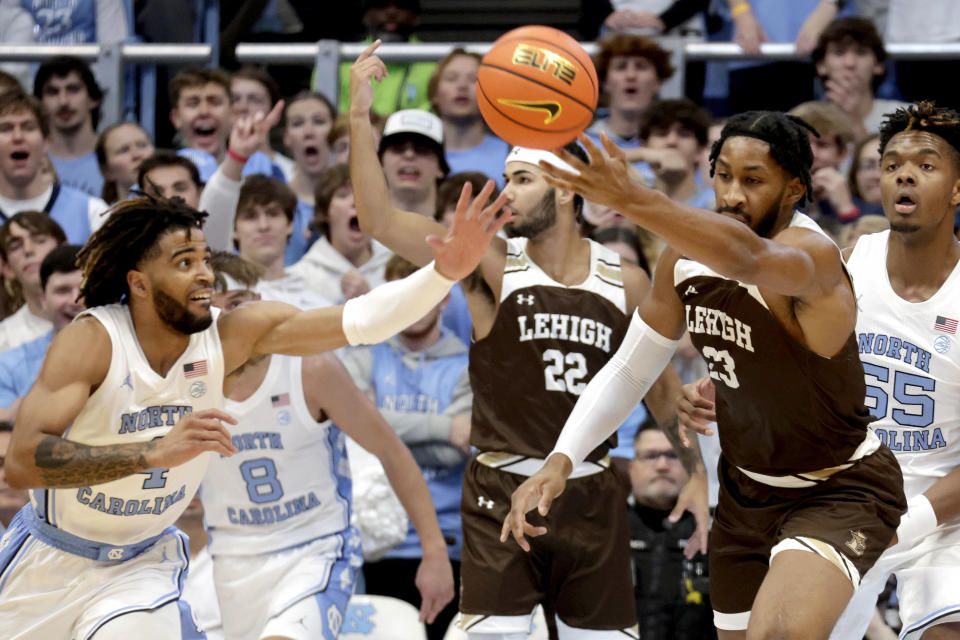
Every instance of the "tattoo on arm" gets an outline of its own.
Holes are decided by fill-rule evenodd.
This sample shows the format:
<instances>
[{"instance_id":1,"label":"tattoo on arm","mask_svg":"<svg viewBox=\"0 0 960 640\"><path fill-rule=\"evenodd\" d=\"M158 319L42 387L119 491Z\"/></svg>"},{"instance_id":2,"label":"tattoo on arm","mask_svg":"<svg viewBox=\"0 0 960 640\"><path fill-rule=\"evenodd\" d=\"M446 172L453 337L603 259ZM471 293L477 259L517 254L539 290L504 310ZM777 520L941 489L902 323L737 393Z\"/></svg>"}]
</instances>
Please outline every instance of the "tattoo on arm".
<instances>
[{"instance_id":1,"label":"tattoo on arm","mask_svg":"<svg viewBox=\"0 0 960 640\"><path fill-rule=\"evenodd\" d=\"M92 447L48 434L40 441L35 453L35 463L48 486L62 488L87 486L110 481L144 471L149 467L146 458L147 451L153 446L153 442Z\"/></svg>"},{"instance_id":2,"label":"tattoo on arm","mask_svg":"<svg viewBox=\"0 0 960 640\"><path fill-rule=\"evenodd\" d=\"M682 463L688 474L692 475L697 472L705 469L698 441L695 434L691 434L689 448L682 443L679 432L679 424L677 416L673 415L669 421L661 426L662 431L666 436Z\"/></svg>"}]
</instances>

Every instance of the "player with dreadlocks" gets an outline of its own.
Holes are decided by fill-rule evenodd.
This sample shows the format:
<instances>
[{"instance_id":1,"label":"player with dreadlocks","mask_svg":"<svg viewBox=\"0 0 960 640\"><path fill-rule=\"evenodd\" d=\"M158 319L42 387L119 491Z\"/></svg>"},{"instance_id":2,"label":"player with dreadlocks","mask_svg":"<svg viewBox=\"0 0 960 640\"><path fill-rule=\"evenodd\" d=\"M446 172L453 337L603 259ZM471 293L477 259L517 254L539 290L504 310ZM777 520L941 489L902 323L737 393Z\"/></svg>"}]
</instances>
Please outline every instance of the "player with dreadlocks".
<instances>
[{"instance_id":1,"label":"player with dreadlocks","mask_svg":"<svg viewBox=\"0 0 960 640\"><path fill-rule=\"evenodd\" d=\"M379 342L419 319L444 298L453 282L474 270L494 234L510 217L494 218L504 199L485 206L493 186L471 201L469 188L461 196L452 230L443 238L429 237L436 261L411 275L336 307L304 311L282 303L255 302L218 316L210 310L213 278L202 226L205 215L178 201L141 198L119 203L79 256L83 273L82 293L89 308L53 340L35 385L23 401L6 459L6 476L11 487L32 489L31 502L18 513L0 545L0 638L197 638L188 605L179 599L188 561L185 536L172 526L196 492L211 453L229 457L240 447L266 449L242 477L252 500L264 504L282 494L267 449L282 448L281 434L263 432L252 438L232 440L223 423L236 424L222 409L225 378L251 359L266 354L308 355L352 344ZM452 572L428 491L419 473L410 475L407 511L435 560L421 576L430 617L453 598ZM344 605L324 613L325 635L336 636ZM343 461L343 438L330 436L331 461ZM263 505L266 522L283 517L282 507ZM344 544L355 538L344 531Z\"/></svg>"},{"instance_id":2,"label":"player with dreadlocks","mask_svg":"<svg viewBox=\"0 0 960 640\"><path fill-rule=\"evenodd\" d=\"M667 241L649 297L640 305L620 349L583 392L544 468L518 489L503 529L503 539L546 532L525 522L525 512L536 506L542 515L563 488L568 472L594 446L615 429L671 357L685 329L706 360L716 388L716 410L722 453L718 471L721 492L710 536L710 594L720 639L755 638L826 638L862 576L890 542L905 506L899 468L892 453L867 426L870 421L855 332L857 303L838 248L808 217L794 209L807 198L812 157L805 123L777 112L748 112L729 119L711 153L718 214L685 206L630 181L623 152L605 138L606 156L586 138L591 165L563 156L580 175L545 166L554 185L580 193L588 200L610 206ZM705 519L706 482L701 471L685 489L671 518L690 507L701 522ZM681 456L691 455L676 421L664 428Z\"/></svg>"}]
</instances>

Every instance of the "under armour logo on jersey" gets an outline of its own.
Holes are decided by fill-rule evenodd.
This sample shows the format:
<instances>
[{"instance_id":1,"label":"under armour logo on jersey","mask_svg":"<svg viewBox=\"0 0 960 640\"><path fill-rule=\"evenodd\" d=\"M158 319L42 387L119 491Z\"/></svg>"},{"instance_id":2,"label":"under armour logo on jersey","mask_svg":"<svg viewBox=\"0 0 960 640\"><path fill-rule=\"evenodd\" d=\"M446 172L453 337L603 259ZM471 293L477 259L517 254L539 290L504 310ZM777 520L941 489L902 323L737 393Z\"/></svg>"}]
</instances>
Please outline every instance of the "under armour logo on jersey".
<instances>
[{"instance_id":1,"label":"under armour logo on jersey","mask_svg":"<svg viewBox=\"0 0 960 640\"><path fill-rule=\"evenodd\" d=\"M692 295L696 295L698 292L696 288L690 284L684 293L684 296Z\"/></svg>"},{"instance_id":2,"label":"under armour logo on jersey","mask_svg":"<svg viewBox=\"0 0 960 640\"><path fill-rule=\"evenodd\" d=\"M485 507L489 510L492 510L495 502L491 499L487 499L482 496L478 496L478 507Z\"/></svg>"},{"instance_id":3,"label":"under armour logo on jersey","mask_svg":"<svg viewBox=\"0 0 960 640\"><path fill-rule=\"evenodd\" d=\"M520 304L532 305L534 301L534 297L532 295L517 294L517 303Z\"/></svg>"},{"instance_id":4,"label":"under armour logo on jersey","mask_svg":"<svg viewBox=\"0 0 960 640\"><path fill-rule=\"evenodd\" d=\"M113 560L119 560L123 558L124 552L122 548L113 548L108 551L107 555L108 559Z\"/></svg>"}]
</instances>

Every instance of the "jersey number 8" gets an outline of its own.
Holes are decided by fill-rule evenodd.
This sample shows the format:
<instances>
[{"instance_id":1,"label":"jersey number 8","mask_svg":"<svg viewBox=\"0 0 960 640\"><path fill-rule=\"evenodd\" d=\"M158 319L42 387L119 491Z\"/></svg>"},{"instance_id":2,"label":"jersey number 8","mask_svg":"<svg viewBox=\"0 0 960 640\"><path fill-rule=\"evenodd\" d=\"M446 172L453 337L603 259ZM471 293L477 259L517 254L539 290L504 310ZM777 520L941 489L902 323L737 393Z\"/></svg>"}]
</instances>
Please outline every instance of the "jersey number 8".
<instances>
[{"instance_id":1,"label":"jersey number 8","mask_svg":"<svg viewBox=\"0 0 960 640\"><path fill-rule=\"evenodd\" d=\"M248 496L253 503L260 504L279 500L284 494L282 486L277 477L277 470L272 458L259 458L243 462L239 467L242 476L247 485Z\"/></svg>"}]
</instances>

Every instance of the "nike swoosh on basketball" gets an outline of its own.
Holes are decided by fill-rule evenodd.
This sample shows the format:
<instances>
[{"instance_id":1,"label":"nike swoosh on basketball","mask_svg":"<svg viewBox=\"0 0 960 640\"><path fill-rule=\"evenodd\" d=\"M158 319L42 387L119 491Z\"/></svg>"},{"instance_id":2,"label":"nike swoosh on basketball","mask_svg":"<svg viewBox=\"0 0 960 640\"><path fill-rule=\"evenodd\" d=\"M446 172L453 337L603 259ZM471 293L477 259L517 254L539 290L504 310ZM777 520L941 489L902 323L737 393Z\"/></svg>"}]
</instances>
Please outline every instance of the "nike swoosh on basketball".
<instances>
[{"instance_id":1,"label":"nike swoosh on basketball","mask_svg":"<svg viewBox=\"0 0 960 640\"><path fill-rule=\"evenodd\" d=\"M540 111L544 111L548 114L543 124L549 124L558 118L562 110L562 105L555 101L529 101L500 98L497 101L502 104L528 110Z\"/></svg>"}]
</instances>

